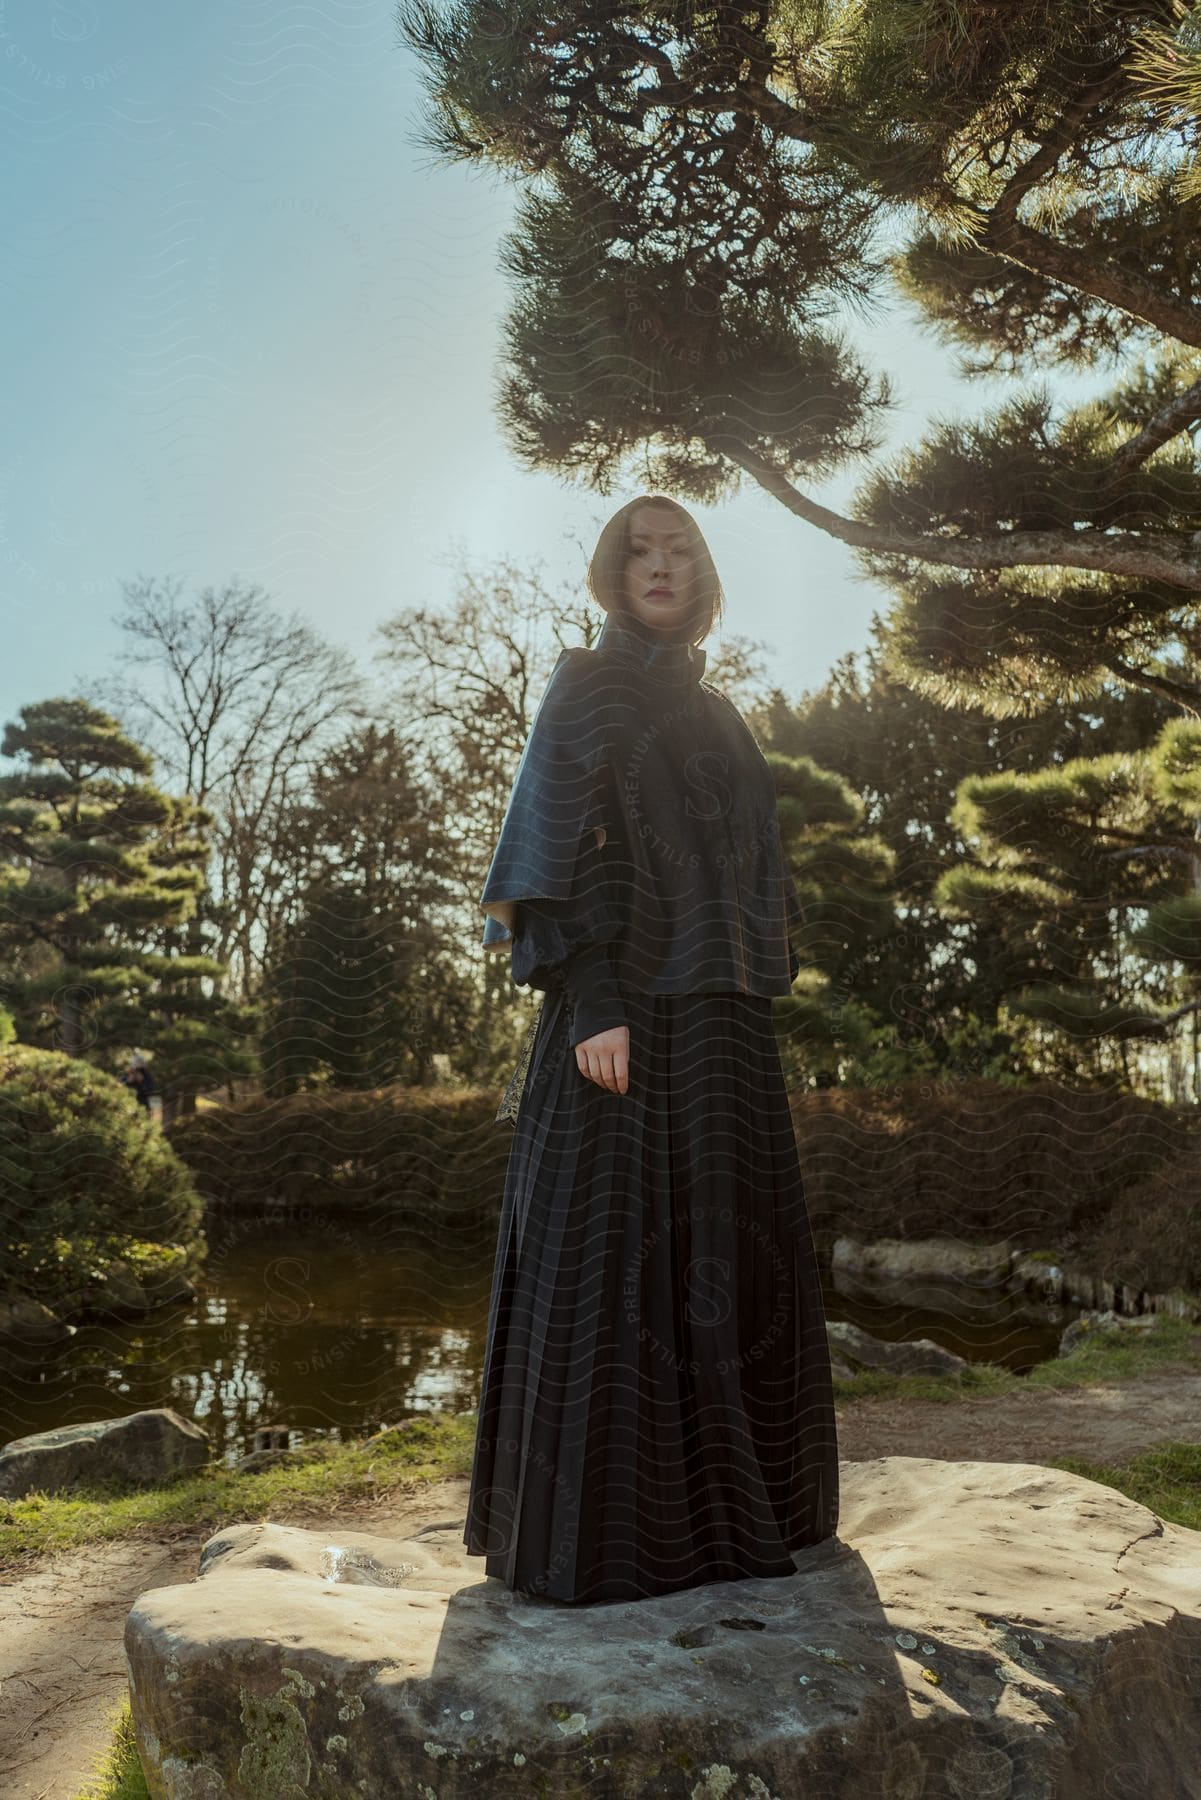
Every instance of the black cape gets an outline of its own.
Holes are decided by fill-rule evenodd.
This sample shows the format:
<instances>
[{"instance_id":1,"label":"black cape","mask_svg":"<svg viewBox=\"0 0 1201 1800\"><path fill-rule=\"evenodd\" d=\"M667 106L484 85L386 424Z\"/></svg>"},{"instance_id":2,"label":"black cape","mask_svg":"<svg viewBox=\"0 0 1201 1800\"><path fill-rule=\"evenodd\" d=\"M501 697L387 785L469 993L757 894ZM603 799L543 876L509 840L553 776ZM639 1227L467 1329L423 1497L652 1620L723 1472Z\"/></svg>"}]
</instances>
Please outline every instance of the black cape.
<instances>
[{"instance_id":1,"label":"black cape","mask_svg":"<svg viewBox=\"0 0 1201 1800\"><path fill-rule=\"evenodd\" d=\"M538 706L521 758L482 896L484 947L508 947L519 928L517 910L522 901L576 901L573 949L605 942L621 987L646 994L721 991L771 996L788 994L800 967L789 936L800 915L796 888L783 856L772 771L738 709L703 679L705 650L654 631L630 613L609 614L594 646L563 649Z\"/></svg>"}]
</instances>

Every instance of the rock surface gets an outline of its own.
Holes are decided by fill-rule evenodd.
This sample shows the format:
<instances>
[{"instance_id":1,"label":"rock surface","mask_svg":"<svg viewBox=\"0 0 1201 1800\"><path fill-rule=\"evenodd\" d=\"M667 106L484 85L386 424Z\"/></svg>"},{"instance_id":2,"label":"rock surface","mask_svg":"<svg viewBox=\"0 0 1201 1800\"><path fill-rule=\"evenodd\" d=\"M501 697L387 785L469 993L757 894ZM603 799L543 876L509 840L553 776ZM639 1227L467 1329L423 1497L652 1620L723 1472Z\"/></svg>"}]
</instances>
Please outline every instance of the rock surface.
<instances>
[{"instance_id":1,"label":"rock surface","mask_svg":"<svg viewBox=\"0 0 1201 1800\"><path fill-rule=\"evenodd\" d=\"M832 1321L827 1322L827 1335L833 1359L837 1362L839 1374L845 1368L851 1375L861 1369L872 1369L897 1374L959 1375L969 1366L966 1359L926 1338L897 1341L881 1340L848 1321Z\"/></svg>"},{"instance_id":2,"label":"rock surface","mask_svg":"<svg viewBox=\"0 0 1201 1800\"><path fill-rule=\"evenodd\" d=\"M1058 1351L1058 1357L1068 1357L1082 1341L1099 1337L1134 1339L1151 1331L1157 1322L1154 1314L1146 1314L1127 1317L1110 1311L1085 1312L1072 1322L1061 1335Z\"/></svg>"},{"instance_id":3,"label":"rock surface","mask_svg":"<svg viewBox=\"0 0 1201 1800\"><path fill-rule=\"evenodd\" d=\"M860 1240L843 1234L834 1241L831 1253L831 1281L836 1292L857 1299L905 1304L930 1311L955 1310L956 1306L978 1307L982 1301L994 1304L1008 1294L1011 1258L1008 1242L982 1246L952 1238Z\"/></svg>"},{"instance_id":4,"label":"rock surface","mask_svg":"<svg viewBox=\"0 0 1201 1800\"><path fill-rule=\"evenodd\" d=\"M62 1427L13 1440L0 1451L0 1497L17 1498L36 1491L55 1492L96 1481L117 1480L152 1485L180 1470L202 1467L209 1459L208 1433L169 1407L146 1409L121 1418Z\"/></svg>"},{"instance_id":5,"label":"rock surface","mask_svg":"<svg viewBox=\"0 0 1201 1800\"><path fill-rule=\"evenodd\" d=\"M77 1328L58 1318L44 1303L17 1295L0 1296L0 1347L13 1343L38 1346L58 1343L73 1335Z\"/></svg>"},{"instance_id":6,"label":"rock surface","mask_svg":"<svg viewBox=\"0 0 1201 1800\"><path fill-rule=\"evenodd\" d=\"M1111 1488L1041 1466L890 1457L844 1466L839 1537L797 1553L795 1576L709 1584L638 1602L579 1607L518 1599L463 1553L460 1519L433 1524L407 1538L322 1533L266 1523L226 1528L205 1544L196 1581L143 1592L127 1616L125 1643L138 1745L154 1800L382 1800L473 1795L688 1796L690 1800L788 1800L803 1793L852 1800L1095 1800L1097 1795L1194 1795L1201 1762L1201 1535L1167 1523Z\"/></svg>"},{"instance_id":7,"label":"rock surface","mask_svg":"<svg viewBox=\"0 0 1201 1800\"><path fill-rule=\"evenodd\" d=\"M949 1237L864 1240L845 1234L834 1239L829 1277L835 1291L860 1301L906 1305L968 1319L1000 1306L1012 1317L1032 1320L1057 1319L1063 1306L1077 1304L1126 1316L1159 1313L1201 1323L1201 1296L1179 1288L1157 1295L1100 1274L1053 1251L1025 1251L1005 1241L981 1245Z\"/></svg>"}]
</instances>

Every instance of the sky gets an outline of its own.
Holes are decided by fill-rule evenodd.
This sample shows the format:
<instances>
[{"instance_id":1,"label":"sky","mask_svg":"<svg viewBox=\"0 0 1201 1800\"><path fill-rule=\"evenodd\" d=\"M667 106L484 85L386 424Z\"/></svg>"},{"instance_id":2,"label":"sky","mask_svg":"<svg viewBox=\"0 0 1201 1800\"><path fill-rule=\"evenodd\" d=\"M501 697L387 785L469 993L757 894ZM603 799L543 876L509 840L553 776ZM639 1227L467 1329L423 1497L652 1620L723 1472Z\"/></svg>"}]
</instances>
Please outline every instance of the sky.
<instances>
[{"instance_id":1,"label":"sky","mask_svg":"<svg viewBox=\"0 0 1201 1800\"><path fill-rule=\"evenodd\" d=\"M0 593L6 654L0 661L0 723L26 704L119 672L124 584L144 577L182 582L185 595L236 580L261 587L284 615L295 612L371 667L378 623L408 605L449 606L462 563L481 577L506 558L566 594L584 595L583 570L602 523L642 482L603 496L520 464L501 436L491 405L509 289L496 259L518 195L488 170L441 167L422 143L420 64L401 40L391 0L211 0L201 8L153 0L0 0L0 92L5 257L0 289L7 394L0 448ZM707 647L714 658L726 633L766 645L772 679L791 695L819 685L837 657L866 643L872 611L887 610L888 593L864 580L850 552L751 486L716 507L694 506L727 592L727 619ZM924 420L978 410L1007 384L959 381L952 353L895 308L868 327L846 321L861 355L892 374L899 395L891 441L914 441ZM855 472L807 490L830 505L844 504L860 476Z\"/></svg>"}]
</instances>

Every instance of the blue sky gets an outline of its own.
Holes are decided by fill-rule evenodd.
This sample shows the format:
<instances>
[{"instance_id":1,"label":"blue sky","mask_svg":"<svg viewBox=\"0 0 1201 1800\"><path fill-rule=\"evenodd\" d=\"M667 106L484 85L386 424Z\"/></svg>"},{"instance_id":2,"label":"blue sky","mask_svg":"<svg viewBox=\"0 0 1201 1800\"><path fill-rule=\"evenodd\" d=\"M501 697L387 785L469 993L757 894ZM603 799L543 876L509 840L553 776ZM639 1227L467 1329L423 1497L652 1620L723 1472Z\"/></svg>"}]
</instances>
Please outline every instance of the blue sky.
<instances>
[{"instance_id":1,"label":"blue sky","mask_svg":"<svg viewBox=\"0 0 1201 1800\"><path fill-rule=\"evenodd\" d=\"M127 0L0 0L0 120L3 126L6 268L1 286L8 397L0 463L0 579L7 654L0 669L0 715L116 670L123 582L141 576L182 578L186 594L240 577L370 664L374 626L406 604L449 604L459 557L481 575L504 557L582 595L584 562L603 520L642 483L606 498L522 467L508 451L491 412L500 327L508 303L495 256L516 198L488 172L443 169L417 141L421 95L417 62L399 42L391 0L323 0L319 6L221 0L190 8ZM871 614L888 600L860 577L850 553L748 485L735 501L697 513L728 592L726 631L766 642L773 677L790 693L818 684L837 656L864 643ZM950 353L898 314L867 328L848 322L860 350L897 380L896 443L935 414L977 410L1001 385L957 382ZM838 506L857 476L812 491Z\"/></svg>"}]
</instances>

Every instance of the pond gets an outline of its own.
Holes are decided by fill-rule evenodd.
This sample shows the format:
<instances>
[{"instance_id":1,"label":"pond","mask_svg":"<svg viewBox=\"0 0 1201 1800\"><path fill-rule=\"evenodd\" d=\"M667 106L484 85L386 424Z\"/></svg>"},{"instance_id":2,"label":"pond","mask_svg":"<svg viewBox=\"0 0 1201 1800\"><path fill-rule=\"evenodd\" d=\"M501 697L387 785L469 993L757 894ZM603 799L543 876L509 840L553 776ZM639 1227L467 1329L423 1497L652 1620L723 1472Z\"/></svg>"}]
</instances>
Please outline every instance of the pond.
<instances>
[{"instance_id":1,"label":"pond","mask_svg":"<svg viewBox=\"0 0 1201 1800\"><path fill-rule=\"evenodd\" d=\"M497 1225L467 1226L453 1220L399 1227L392 1218L288 1217L264 1211L208 1214L205 1227L210 1249L197 1296L136 1321L89 1321L59 1351L33 1353L8 1377L0 1404L0 1440L167 1404L208 1431L213 1455L231 1465L250 1449L255 1428L282 1424L307 1435L349 1440L418 1411L474 1411L479 1396ZM971 1360L999 1361L1020 1373L1055 1353L1064 1324L1030 1324L1006 1312L974 1313L969 1320L844 1299L825 1282L828 1318L846 1319L883 1338L929 1337Z\"/></svg>"}]
</instances>

